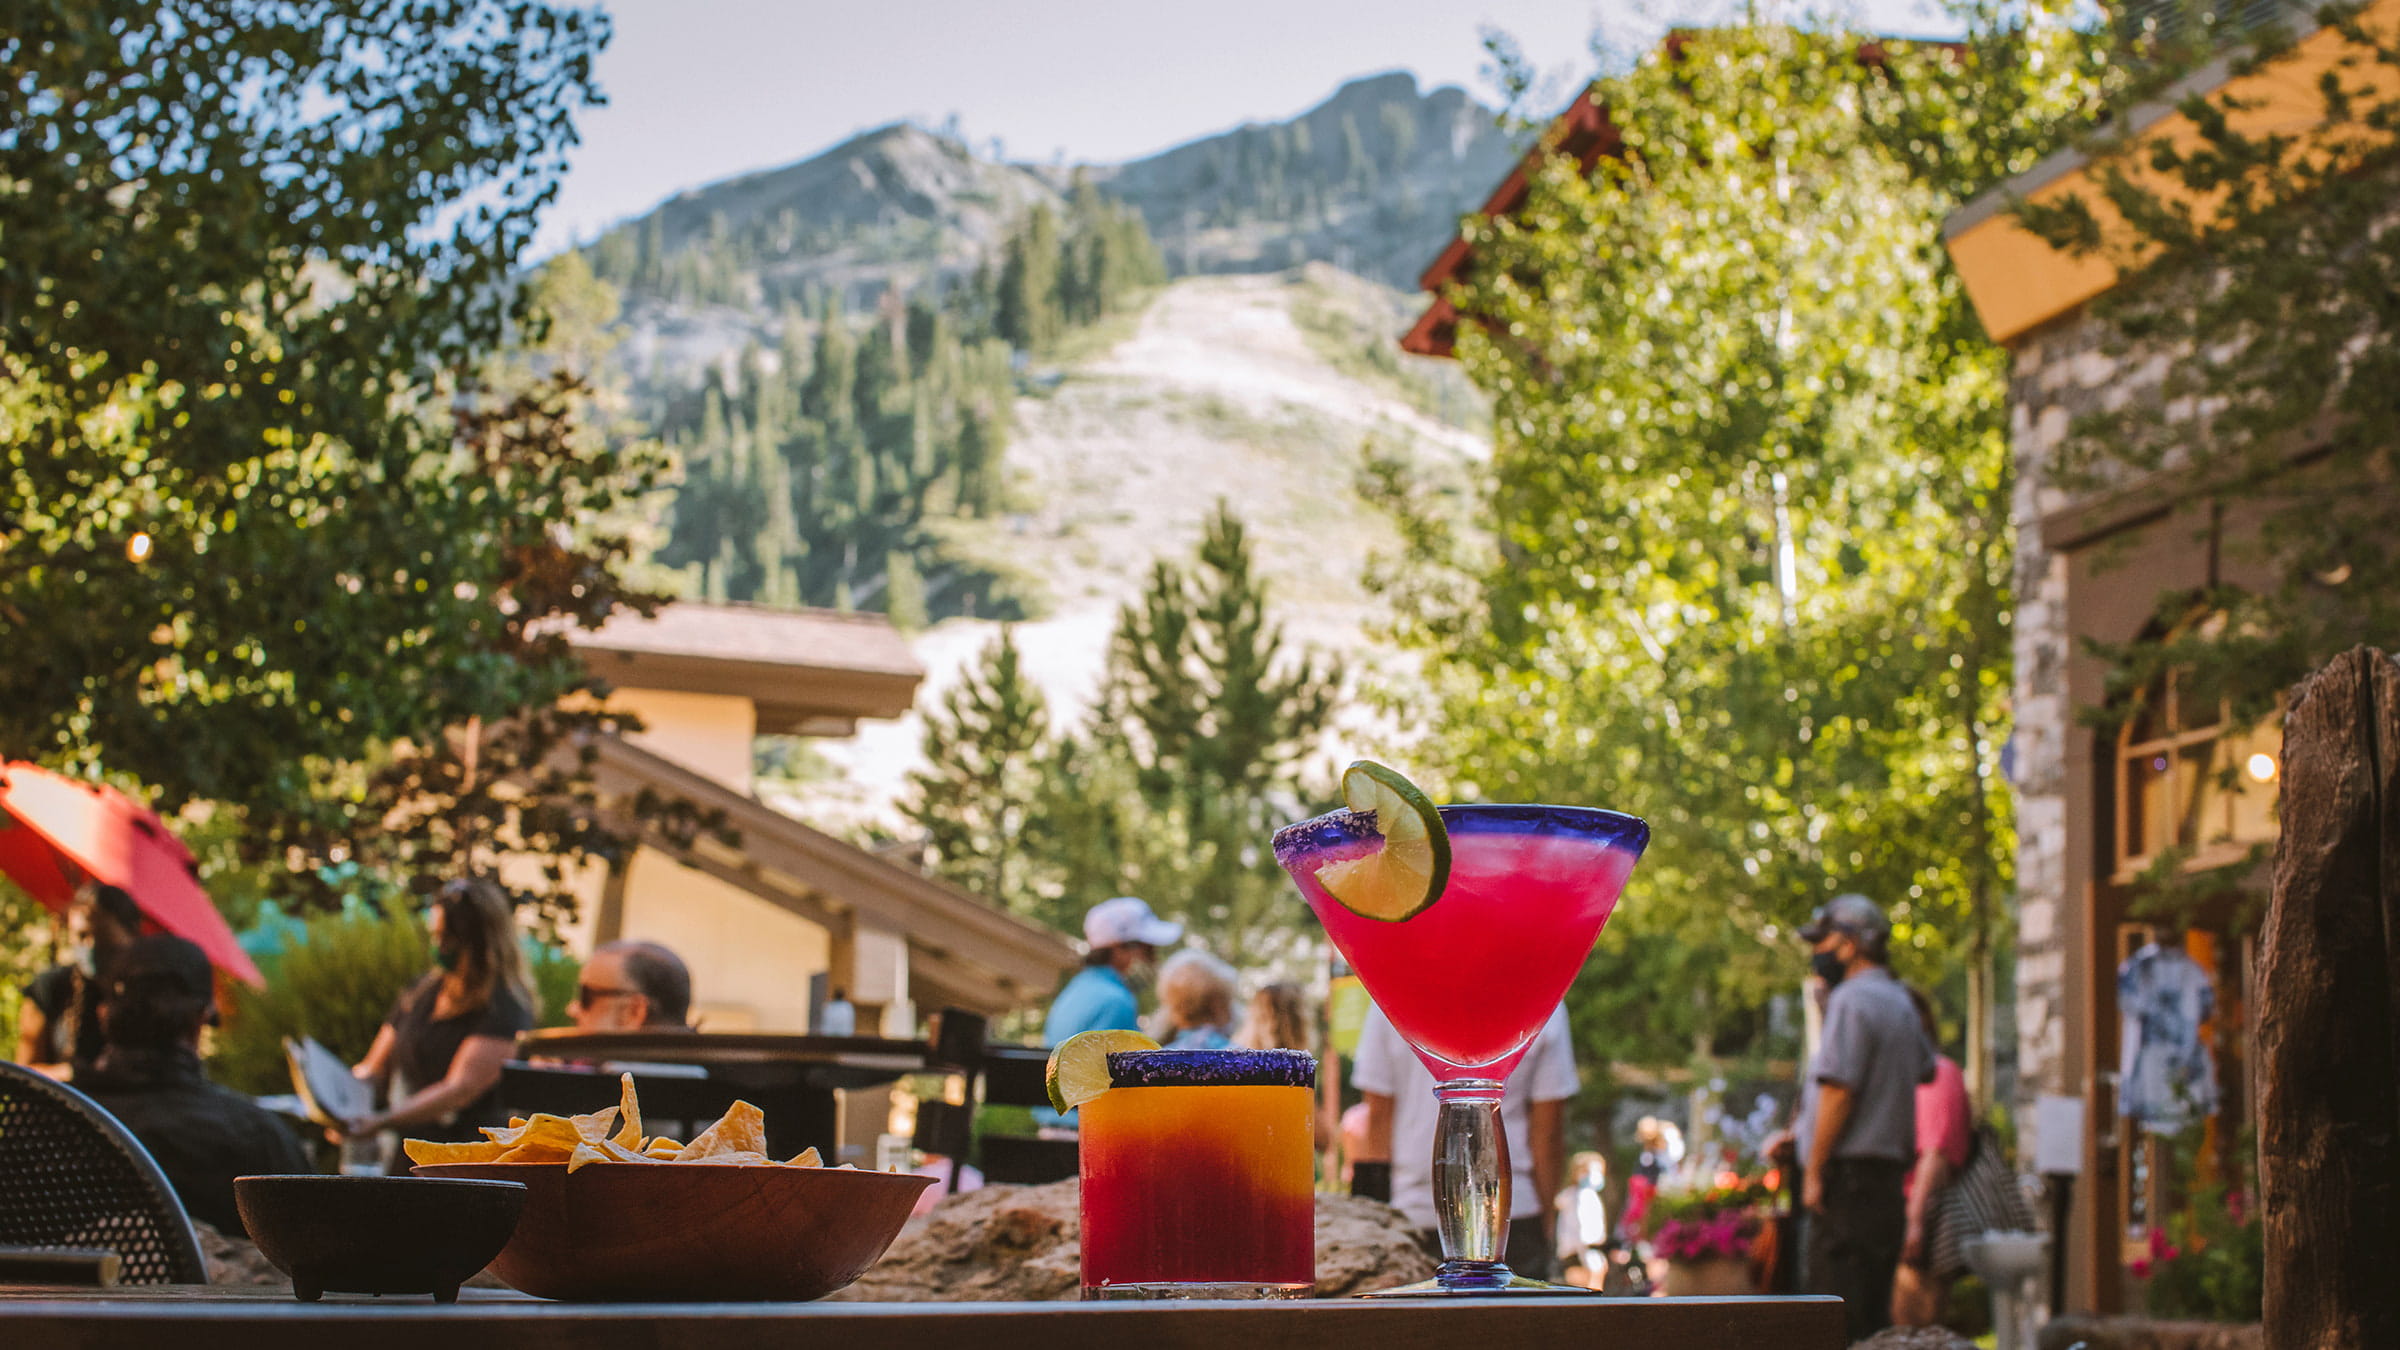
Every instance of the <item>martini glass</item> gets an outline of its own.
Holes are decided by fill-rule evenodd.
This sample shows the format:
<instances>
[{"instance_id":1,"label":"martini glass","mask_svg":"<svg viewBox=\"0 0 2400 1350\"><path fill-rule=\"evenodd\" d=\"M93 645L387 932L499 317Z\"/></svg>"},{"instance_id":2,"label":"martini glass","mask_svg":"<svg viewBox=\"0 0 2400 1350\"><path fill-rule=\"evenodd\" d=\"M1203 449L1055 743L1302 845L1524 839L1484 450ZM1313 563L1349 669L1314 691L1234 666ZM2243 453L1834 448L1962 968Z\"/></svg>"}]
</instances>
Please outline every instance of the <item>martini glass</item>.
<instances>
[{"instance_id":1,"label":"martini glass","mask_svg":"<svg viewBox=\"0 0 2400 1350\"><path fill-rule=\"evenodd\" d=\"M1432 1169L1438 1229L1444 1257L1434 1281L1389 1293L1487 1294L1501 1291L1582 1292L1515 1277L1503 1261L1510 1206L1510 1171L1500 1113L1504 1083L1580 970L1648 840L1649 827L1639 818L1605 810L1541 805L1476 805L1439 808L1452 853L1447 885L1430 906L1399 922L1367 918L1346 908L1317 882L1318 869L1374 852L1383 845L1373 814L1339 811L1286 827L1274 835L1274 852L1368 992L1433 1075L1440 1107Z\"/></svg>"}]
</instances>

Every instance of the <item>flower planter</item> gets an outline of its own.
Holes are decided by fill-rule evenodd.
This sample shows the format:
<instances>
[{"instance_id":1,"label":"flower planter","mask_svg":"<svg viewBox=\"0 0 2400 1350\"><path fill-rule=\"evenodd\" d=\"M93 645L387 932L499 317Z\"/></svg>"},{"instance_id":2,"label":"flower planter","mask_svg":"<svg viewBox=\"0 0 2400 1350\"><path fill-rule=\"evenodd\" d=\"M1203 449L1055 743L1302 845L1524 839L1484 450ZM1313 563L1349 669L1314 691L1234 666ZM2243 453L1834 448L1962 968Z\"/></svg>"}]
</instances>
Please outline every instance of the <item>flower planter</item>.
<instances>
[{"instance_id":1,"label":"flower planter","mask_svg":"<svg viewBox=\"0 0 2400 1350\"><path fill-rule=\"evenodd\" d=\"M1669 1259L1663 1284L1664 1293L1671 1297L1710 1296L1739 1296L1757 1293L1749 1263L1746 1259L1718 1257L1691 1261Z\"/></svg>"}]
</instances>

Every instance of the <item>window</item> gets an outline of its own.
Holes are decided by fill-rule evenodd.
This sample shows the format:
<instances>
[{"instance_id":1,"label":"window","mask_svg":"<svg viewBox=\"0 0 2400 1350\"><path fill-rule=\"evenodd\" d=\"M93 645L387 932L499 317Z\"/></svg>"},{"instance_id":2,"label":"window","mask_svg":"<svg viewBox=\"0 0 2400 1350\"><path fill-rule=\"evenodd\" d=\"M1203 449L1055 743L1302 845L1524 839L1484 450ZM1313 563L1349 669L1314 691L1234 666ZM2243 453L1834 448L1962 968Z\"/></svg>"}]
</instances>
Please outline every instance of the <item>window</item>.
<instances>
[{"instance_id":1,"label":"window","mask_svg":"<svg viewBox=\"0 0 2400 1350\"><path fill-rule=\"evenodd\" d=\"M2170 672L2141 692L2120 736L2117 760L2116 878L2123 881L2152 863L2164 849L2188 849L2192 866L2214 866L2237 860L2250 845L2274 840L2280 745L2279 721L2271 719L2245 731L2228 731L2221 706L2184 697L2176 673Z\"/></svg>"}]
</instances>

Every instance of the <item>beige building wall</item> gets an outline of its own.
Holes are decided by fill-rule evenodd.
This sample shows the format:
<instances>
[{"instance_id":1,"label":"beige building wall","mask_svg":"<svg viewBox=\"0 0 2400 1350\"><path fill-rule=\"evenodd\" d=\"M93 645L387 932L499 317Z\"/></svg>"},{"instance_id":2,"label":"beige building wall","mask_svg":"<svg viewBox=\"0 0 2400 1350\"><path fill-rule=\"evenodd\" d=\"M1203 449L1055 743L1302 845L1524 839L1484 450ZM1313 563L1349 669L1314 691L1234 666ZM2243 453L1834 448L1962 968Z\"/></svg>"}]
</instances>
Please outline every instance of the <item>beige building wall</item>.
<instances>
[{"instance_id":1,"label":"beige building wall","mask_svg":"<svg viewBox=\"0 0 2400 1350\"><path fill-rule=\"evenodd\" d=\"M639 716L645 729L626 738L630 742L746 794L752 789L752 749L757 727L756 706L746 697L623 687L611 693L607 706Z\"/></svg>"},{"instance_id":2,"label":"beige building wall","mask_svg":"<svg viewBox=\"0 0 2400 1350\"><path fill-rule=\"evenodd\" d=\"M694 974L694 1016L704 1029L720 1031L756 1030L798 1033L808 1031L809 977L830 967L830 937L821 927L649 848L642 848L628 863L621 938L657 941L680 954Z\"/></svg>"}]
</instances>

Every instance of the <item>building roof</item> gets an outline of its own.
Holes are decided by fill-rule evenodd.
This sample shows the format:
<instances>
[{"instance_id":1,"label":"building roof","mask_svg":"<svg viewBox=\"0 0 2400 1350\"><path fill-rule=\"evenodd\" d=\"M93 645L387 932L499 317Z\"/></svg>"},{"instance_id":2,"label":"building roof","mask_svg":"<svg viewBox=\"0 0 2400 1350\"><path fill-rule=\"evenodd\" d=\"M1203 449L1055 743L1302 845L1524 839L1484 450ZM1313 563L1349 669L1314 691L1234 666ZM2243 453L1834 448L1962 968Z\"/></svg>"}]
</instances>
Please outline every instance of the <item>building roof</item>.
<instances>
[{"instance_id":1,"label":"building roof","mask_svg":"<svg viewBox=\"0 0 2400 1350\"><path fill-rule=\"evenodd\" d=\"M1944 224L1944 242L1989 336L2005 344L2092 301L2118 284L2124 272L2107 255L2062 253L2020 225L2012 208L2019 201L2054 202L2072 194L2084 197L2107 238L2124 240L2122 217L2107 201L2093 175L2095 157L2081 148L2064 149L1958 209ZM2177 105L2195 96L2213 95L2232 108L2226 119L2235 131L2254 136L2277 134L2308 136L2325 126L2320 83L2350 52L2343 34L2296 15L2291 48L2247 70L2242 52L2221 57L2129 112L2098 134L2191 150L2201 146L2201 130ZM2146 157L2129 156L2118 164L2136 183L2171 200L2190 197L2169 177L2147 167ZM2383 97L2393 94L2395 78L2389 67L2373 66L2345 70L2345 84L2374 86ZM2387 35L2400 23L2400 0L2375 0L2358 18ZM2193 203L2204 220L2209 206Z\"/></svg>"},{"instance_id":2,"label":"building roof","mask_svg":"<svg viewBox=\"0 0 2400 1350\"><path fill-rule=\"evenodd\" d=\"M1486 219L1515 214L1525 203L1533 176L1553 154L1571 155L1586 172L1603 156L1617 154L1622 144L1621 132L1587 87L1561 112L1477 210ZM1441 292L1457 278L1473 252L1462 228L1420 276L1419 287L1436 297L1400 341L1401 348L1414 354L1447 357L1453 355L1458 315L1454 304Z\"/></svg>"},{"instance_id":3,"label":"building roof","mask_svg":"<svg viewBox=\"0 0 2400 1350\"><path fill-rule=\"evenodd\" d=\"M577 630L569 636L595 675L617 686L748 697L757 705L760 733L843 734L860 718L893 718L908 712L925 671L896 629L881 615L678 600L647 619L628 610L596 630Z\"/></svg>"},{"instance_id":4,"label":"building roof","mask_svg":"<svg viewBox=\"0 0 2400 1350\"><path fill-rule=\"evenodd\" d=\"M1487 219L1516 215L1527 199L1534 174L1554 155L1573 156L1580 170L1587 173L1601 158L1619 155L1623 144L1622 130L1596 96L1598 82L1586 87L1556 116L1476 211ZM1459 278L1473 251L1461 228L1419 277L1420 288L1436 297L1400 341L1401 348L1413 354L1452 357L1459 312L1442 291ZM1887 58L1884 43L1900 39L1862 39L1855 53L1859 62L1879 68ZM1668 33L1660 46L1669 57L1678 57L1697 32L1680 29ZM1909 39L1923 46L1960 50L1960 44L1946 41Z\"/></svg>"},{"instance_id":5,"label":"building roof","mask_svg":"<svg viewBox=\"0 0 2400 1350\"><path fill-rule=\"evenodd\" d=\"M1080 958L1064 937L904 865L823 833L734 789L612 735L593 738L593 773L605 809L647 793L719 813L740 838L734 846L705 835L686 848L653 829L641 835L644 844L832 931L858 923L896 933L907 941L913 1001L926 1008L946 1003L993 1015L1046 999Z\"/></svg>"}]
</instances>

